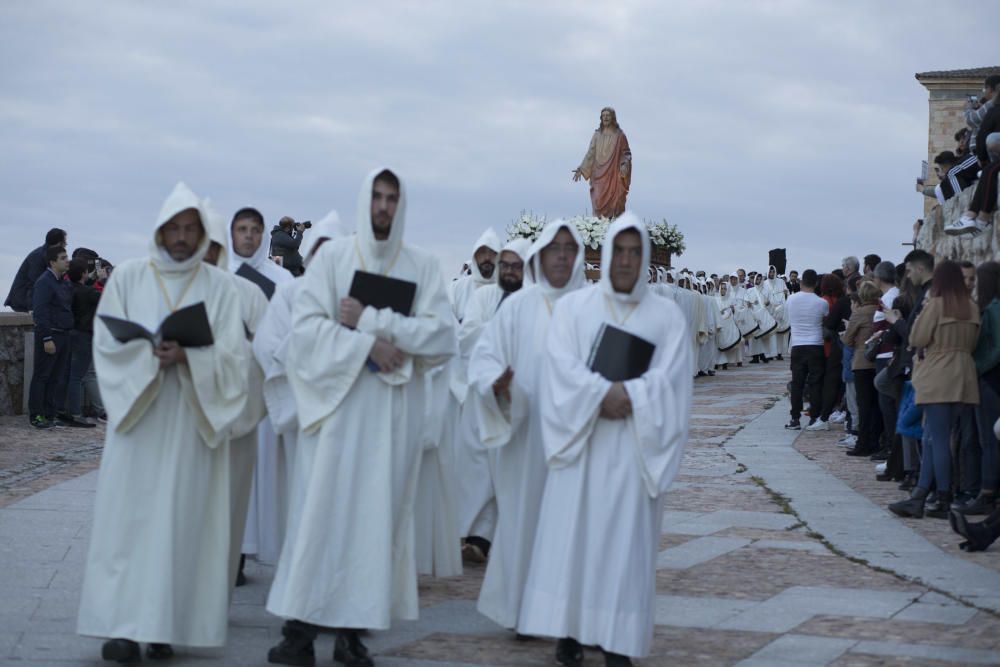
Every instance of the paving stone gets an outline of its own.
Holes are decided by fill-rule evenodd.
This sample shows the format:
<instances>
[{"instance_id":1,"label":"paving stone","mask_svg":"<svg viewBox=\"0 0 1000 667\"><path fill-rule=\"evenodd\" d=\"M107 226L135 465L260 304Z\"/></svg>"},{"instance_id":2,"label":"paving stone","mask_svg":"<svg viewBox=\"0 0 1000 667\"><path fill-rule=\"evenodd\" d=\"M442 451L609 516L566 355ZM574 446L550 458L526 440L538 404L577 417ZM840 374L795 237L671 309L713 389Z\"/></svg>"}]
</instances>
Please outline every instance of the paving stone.
<instances>
[{"instance_id":1,"label":"paving stone","mask_svg":"<svg viewBox=\"0 0 1000 667\"><path fill-rule=\"evenodd\" d=\"M756 549L783 549L803 551L808 551L815 554L832 556L834 554L830 550L820 543L811 541L797 540L785 540L766 539L753 542L750 546Z\"/></svg>"},{"instance_id":2,"label":"paving stone","mask_svg":"<svg viewBox=\"0 0 1000 667\"><path fill-rule=\"evenodd\" d=\"M793 634L787 634L775 640L761 649L745 660L737 663L737 667L756 667L766 665L799 665L806 667L815 665L824 666L836 659L858 642L853 640Z\"/></svg>"},{"instance_id":3,"label":"paving stone","mask_svg":"<svg viewBox=\"0 0 1000 667\"><path fill-rule=\"evenodd\" d=\"M751 542L745 539L734 538L701 537L670 549L660 552L657 559L657 569L686 569L707 561L747 545Z\"/></svg>"},{"instance_id":4,"label":"paving stone","mask_svg":"<svg viewBox=\"0 0 1000 667\"><path fill-rule=\"evenodd\" d=\"M681 627L704 628L712 628L743 611L758 606L759 602L736 599L686 596L656 595L656 624Z\"/></svg>"},{"instance_id":5,"label":"paving stone","mask_svg":"<svg viewBox=\"0 0 1000 667\"><path fill-rule=\"evenodd\" d=\"M740 630L783 633L791 630L818 614L883 618L889 618L913 601L914 595L904 592L880 591L819 587L797 586L786 590L750 610L744 612L720 624L722 628Z\"/></svg>"},{"instance_id":6,"label":"paving stone","mask_svg":"<svg viewBox=\"0 0 1000 667\"><path fill-rule=\"evenodd\" d=\"M1000 663L1000 651L994 651L936 646L921 644L902 644L886 642L868 641L858 642L851 650L852 653L864 653L885 656L904 656L932 660L952 661L967 664L995 665Z\"/></svg>"},{"instance_id":7,"label":"paving stone","mask_svg":"<svg viewBox=\"0 0 1000 667\"><path fill-rule=\"evenodd\" d=\"M978 613L975 608L952 604L931 604L919 602L911 605L896 614L892 618L899 621L914 621L952 625L962 625Z\"/></svg>"}]
</instances>

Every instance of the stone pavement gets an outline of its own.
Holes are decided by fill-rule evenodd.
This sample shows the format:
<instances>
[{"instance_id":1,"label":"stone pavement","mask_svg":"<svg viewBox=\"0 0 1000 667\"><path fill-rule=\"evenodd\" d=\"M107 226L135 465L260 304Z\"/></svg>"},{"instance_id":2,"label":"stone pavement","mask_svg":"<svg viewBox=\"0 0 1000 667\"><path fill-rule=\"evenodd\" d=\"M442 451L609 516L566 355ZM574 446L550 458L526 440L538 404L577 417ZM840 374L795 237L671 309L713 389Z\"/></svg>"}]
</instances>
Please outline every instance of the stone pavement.
<instances>
[{"instance_id":1,"label":"stone pavement","mask_svg":"<svg viewBox=\"0 0 1000 667\"><path fill-rule=\"evenodd\" d=\"M653 654L640 665L1000 665L1000 616L996 611L1000 590L995 567L996 549L967 559L953 547L957 542L940 520L904 521L888 515L882 498L869 499L873 464L847 460L834 444L836 433L785 432L787 363L741 368L697 381L690 441L679 477L667 497L657 577L657 610ZM96 473L92 472L47 489L0 510L0 664L98 664L100 641L73 635ZM551 665L554 644L547 640L518 641L474 611L484 568L472 565L461 578L420 580L421 619L369 637L378 665L428 667ZM248 562L249 584L235 593L228 646L222 651L183 651L171 664L265 665L266 649L279 639L279 622L262 609L273 569ZM331 664L332 637L322 636L316 645L319 664ZM587 650L586 664L604 664L599 652Z\"/></svg>"}]
</instances>

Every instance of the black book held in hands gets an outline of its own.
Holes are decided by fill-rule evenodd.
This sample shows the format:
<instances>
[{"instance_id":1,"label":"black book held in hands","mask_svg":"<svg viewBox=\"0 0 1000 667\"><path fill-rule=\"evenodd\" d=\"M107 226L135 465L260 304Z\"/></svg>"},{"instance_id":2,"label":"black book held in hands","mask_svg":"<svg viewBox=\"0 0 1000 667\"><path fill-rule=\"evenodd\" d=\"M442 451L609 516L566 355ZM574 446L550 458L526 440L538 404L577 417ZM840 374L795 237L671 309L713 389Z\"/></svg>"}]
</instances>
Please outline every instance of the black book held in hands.
<instances>
[{"instance_id":1,"label":"black book held in hands","mask_svg":"<svg viewBox=\"0 0 1000 667\"><path fill-rule=\"evenodd\" d=\"M602 325L592 349L588 363L589 368L612 382L619 382L638 378L649 368L656 346L649 341L606 323Z\"/></svg>"},{"instance_id":2,"label":"black book held in hands","mask_svg":"<svg viewBox=\"0 0 1000 667\"><path fill-rule=\"evenodd\" d=\"M132 321L105 315L98 315L115 339L123 343L139 338L147 340L155 347L164 341L173 341L184 347L201 347L213 345L214 340L204 301L177 310L164 319L155 333Z\"/></svg>"},{"instance_id":3,"label":"black book held in hands","mask_svg":"<svg viewBox=\"0 0 1000 667\"><path fill-rule=\"evenodd\" d=\"M358 270L354 274L348 295L357 300L364 306L369 306L376 309L388 308L405 316L409 316L412 311L417 284L412 282Z\"/></svg>"},{"instance_id":4,"label":"black book held in hands","mask_svg":"<svg viewBox=\"0 0 1000 667\"><path fill-rule=\"evenodd\" d=\"M254 283L262 290L268 300L271 300L276 287L275 283L266 276L245 262L244 262L236 272L237 275Z\"/></svg>"}]
</instances>

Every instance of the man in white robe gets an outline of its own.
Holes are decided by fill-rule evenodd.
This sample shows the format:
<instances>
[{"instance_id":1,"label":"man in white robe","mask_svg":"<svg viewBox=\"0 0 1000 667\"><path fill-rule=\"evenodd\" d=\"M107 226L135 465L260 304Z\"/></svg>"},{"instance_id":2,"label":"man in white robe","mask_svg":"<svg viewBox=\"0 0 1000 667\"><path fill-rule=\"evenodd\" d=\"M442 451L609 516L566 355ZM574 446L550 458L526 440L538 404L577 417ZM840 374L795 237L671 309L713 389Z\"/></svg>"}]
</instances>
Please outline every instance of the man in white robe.
<instances>
[{"instance_id":1,"label":"man in white robe","mask_svg":"<svg viewBox=\"0 0 1000 667\"><path fill-rule=\"evenodd\" d=\"M768 269L767 279L763 280L762 291L768 304L768 308L777 323L777 327L773 335L776 349L776 356L777 360L783 360L783 354L789 350L790 325L785 308L788 295L788 287L783 278L777 275L775 266L771 265Z\"/></svg>"},{"instance_id":2,"label":"man in white robe","mask_svg":"<svg viewBox=\"0 0 1000 667\"><path fill-rule=\"evenodd\" d=\"M484 562L488 554L496 524L496 509L488 458L483 451L475 446L474 421L471 414L465 414L464 404L467 387L466 375L468 358L459 354L451 361L447 370L451 397L446 408L446 418L451 423L444 430L443 439L448 441L445 448L450 448L453 462L457 527L463 540L463 556L474 562ZM453 314L458 325L462 324L474 295L483 288L496 283L496 261L500 246L499 237L491 226L475 241L469 275L464 275L448 285L448 292Z\"/></svg>"},{"instance_id":3,"label":"man in white robe","mask_svg":"<svg viewBox=\"0 0 1000 667\"><path fill-rule=\"evenodd\" d=\"M218 647L225 644L231 582L228 565L230 538L230 428L243 409L247 391L247 347L238 294L230 275L201 261L210 244L202 202L185 184L178 184L161 208L154 227L148 257L120 263L105 288L95 319L94 362L109 420L95 502L93 526L84 575L77 629L80 634L109 638L101 652L105 660L134 661L141 659L138 642L148 642L147 656L161 659L173 655L171 645ZM119 343L100 319L103 315L129 320L153 332L172 311L204 302L213 339L209 346L184 348L169 340L154 346L142 338Z\"/></svg>"},{"instance_id":4,"label":"man in white robe","mask_svg":"<svg viewBox=\"0 0 1000 667\"><path fill-rule=\"evenodd\" d=\"M769 359L776 357L777 351L774 334L777 328L777 323L771 314L767 297L762 288L762 274L754 274L753 285L745 290L744 297L758 324L758 328L750 340L750 352L753 357L750 363L769 363Z\"/></svg>"},{"instance_id":5,"label":"man in white robe","mask_svg":"<svg viewBox=\"0 0 1000 667\"><path fill-rule=\"evenodd\" d=\"M269 564L276 563L280 551L284 528L281 509L284 504L282 496L282 454L278 448L277 436L266 414L255 430L253 436L256 440L256 460L252 472L251 484L242 549L243 555L254 555L258 561ZM227 236L229 270L234 273L240 271L244 264L260 274L275 287L292 282L295 278L289 271L280 267L269 258L269 243L264 241L265 224L263 216L254 208L246 207L237 211L232 218ZM242 557L238 577L243 582Z\"/></svg>"},{"instance_id":6,"label":"man in white robe","mask_svg":"<svg viewBox=\"0 0 1000 667\"><path fill-rule=\"evenodd\" d=\"M700 339L698 357L698 375L715 376L714 368L718 352L716 337L719 326L717 314L715 297L710 293L709 285L703 277L698 282L699 288L698 292L700 297L703 328L705 333L704 338Z\"/></svg>"},{"instance_id":7,"label":"man in white robe","mask_svg":"<svg viewBox=\"0 0 1000 667\"><path fill-rule=\"evenodd\" d=\"M267 604L268 611L287 620L282 631L285 639L268 653L269 662L300 665L312 659L316 626L338 629L333 659L355 667L373 664L358 634L359 629L388 629L392 618L417 619L418 613L417 581L413 548L413 506L421 453L419 440L410 431L409 411L423 408L413 401L413 382L429 368L446 363L456 350L454 325L438 263L429 253L404 243L406 196L401 180L387 168L371 171L359 193L356 234L331 240L318 249L294 301L286 370L295 398L300 426L296 468L308 471L298 516L290 525ZM352 281L359 271L417 284L410 315L363 305L349 294Z\"/></svg>"},{"instance_id":8,"label":"man in white robe","mask_svg":"<svg viewBox=\"0 0 1000 667\"><path fill-rule=\"evenodd\" d=\"M736 321L736 301L732 296L732 289L729 281L725 280L719 283L719 294L715 297L718 316L719 328L717 334L716 344L718 351L717 362L724 370L728 370L728 365L742 362L742 337Z\"/></svg>"},{"instance_id":9,"label":"man in white robe","mask_svg":"<svg viewBox=\"0 0 1000 667\"><path fill-rule=\"evenodd\" d=\"M540 407L545 457L549 467L528 578L518 624L519 633L558 637L557 662L574 667L582 664L581 644L601 646L608 665L630 665L632 657L648 655L653 633L656 592L655 576L662 526L663 497L679 467L687 438L692 396L693 355L677 305L652 294L639 273L649 262L650 244L644 222L628 211L610 226L603 246L601 282L564 296L556 306L550 323L540 381ZM588 359L605 325L614 326L655 345L649 369L631 380L612 382L589 368Z\"/></svg>"},{"instance_id":10,"label":"man in white robe","mask_svg":"<svg viewBox=\"0 0 1000 667\"><path fill-rule=\"evenodd\" d=\"M493 457L494 483L498 507L498 522L494 543L477 605L479 611L506 629L516 628L547 471L541 440L541 420L538 410L538 379L551 312L558 300L584 284L584 245L575 227L560 219L546 224L530 252L536 283L510 296L496 312L474 349L469 368L469 405L476 413L481 444Z\"/></svg>"},{"instance_id":11,"label":"man in white robe","mask_svg":"<svg viewBox=\"0 0 1000 667\"><path fill-rule=\"evenodd\" d=\"M264 375L262 391L269 419L276 433L283 477L279 478L282 487L279 496L285 503L279 510L281 519L286 526L292 522L298 507L297 500L308 476L307 471L299 471L296 466L296 445L299 426L297 406L287 378L286 363L292 325L292 305L303 280L293 280L277 287L253 339L253 353ZM346 235L336 211L332 211L313 226L300 248L303 258L303 268L307 270L316 251L322 244L333 238Z\"/></svg>"},{"instance_id":12,"label":"man in white robe","mask_svg":"<svg viewBox=\"0 0 1000 667\"><path fill-rule=\"evenodd\" d=\"M448 297L456 320L460 322L464 321L466 308L473 294L483 286L496 283L496 266L497 256L501 248L500 240L495 230L491 227L482 233L474 245L472 261L469 266L471 273L460 277L448 284Z\"/></svg>"},{"instance_id":13,"label":"man in white robe","mask_svg":"<svg viewBox=\"0 0 1000 667\"><path fill-rule=\"evenodd\" d=\"M267 297L258 285L240 276L229 274L239 296L239 308L245 333L247 384L247 399L244 409L230 430L231 538L229 558L230 580L236 586L242 585L243 558L241 550L252 483L254 466L257 456L257 426L267 413L262 396L263 373L250 352L251 341L268 306ZM206 199L204 203L210 245L203 261L227 271L230 236L224 220Z\"/></svg>"},{"instance_id":14,"label":"man in white robe","mask_svg":"<svg viewBox=\"0 0 1000 667\"><path fill-rule=\"evenodd\" d=\"M484 507L493 499L492 466L490 461L488 486L470 474L460 478L455 474L454 421L445 418L448 408L458 404L458 398L449 392L449 382L464 406L469 385L464 377L450 377L436 368L425 381L428 405L423 424L414 426L425 435L425 448L423 453L416 506L416 550L418 574L428 574L438 577L457 576L462 573L460 548L458 485L466 483L465 497L481 498ZM452 365L466 369L479 334L496 312L501 301L521 288L524 278L524 264L530 242L526 239L514 239L501 248L497 264L497 280L474 291L465 310L465 316L458 332L459 361L453 360ZM489 549L488 544L475 544L476 539L493 539L493 532L489 531L488 538L477 537L465 545L466 555L476 561L473 549L485 556ZM462 454L466 459L482 459L480 450ZM474 426L475 412L466 414L467 423ZM473 437L465 444L474 446L478 438L473 430Z\"/></svg>"}]
</instances>

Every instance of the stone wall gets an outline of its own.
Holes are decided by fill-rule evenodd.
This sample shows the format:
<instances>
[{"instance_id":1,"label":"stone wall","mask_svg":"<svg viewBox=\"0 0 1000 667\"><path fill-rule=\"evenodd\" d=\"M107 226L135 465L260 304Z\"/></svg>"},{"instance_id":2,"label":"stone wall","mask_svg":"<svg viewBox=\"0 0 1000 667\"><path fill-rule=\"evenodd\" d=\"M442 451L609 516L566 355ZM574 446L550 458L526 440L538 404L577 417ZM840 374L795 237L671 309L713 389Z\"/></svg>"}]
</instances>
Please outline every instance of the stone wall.
<instances>
[{"instance_id":1,"label":"stone wall","mask_svg":"<svg viewBox=\"0 0 1000 667\"><path fill-rule=\"evenodd\" d=\"M963 190L961 194L946 201L943 206L935 202L914 240L916 248L925 249L939 259L968 260L977 264L989 260L1000 260L1000 239L997 234L1000 223L1000 215L995 211L992 225L979 235L948 236L943 233L944 226L958 219L967 208L975 190L975 186Z\"/></svg>"},{"instance_id":2,"label":"stone wall","mask_svg":"<svg viewBox=\"0 0 1000 667\"><path fill-rule=\"evenodd\" d=\"M0 415L24 414L25 378L25 335L34 331L33 319L28 314L5 312L0 314Z\"/></svg>"}]
</instances>

